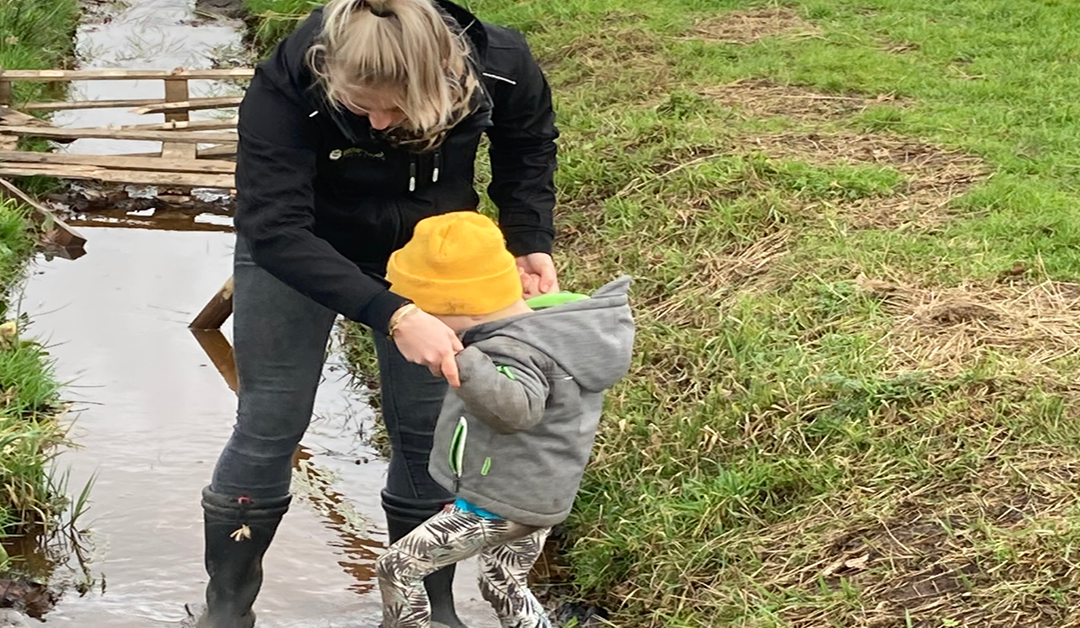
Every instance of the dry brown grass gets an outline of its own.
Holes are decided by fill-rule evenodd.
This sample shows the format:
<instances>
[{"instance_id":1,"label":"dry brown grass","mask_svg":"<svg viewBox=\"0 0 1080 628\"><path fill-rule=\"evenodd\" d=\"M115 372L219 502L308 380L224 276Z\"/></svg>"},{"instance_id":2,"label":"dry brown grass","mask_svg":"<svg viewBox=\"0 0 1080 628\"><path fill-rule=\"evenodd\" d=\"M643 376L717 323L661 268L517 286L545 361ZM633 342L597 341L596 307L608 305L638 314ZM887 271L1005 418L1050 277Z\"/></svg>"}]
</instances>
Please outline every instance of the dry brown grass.
<instances>
[{"instance_id":1,"label":"dry brown grass","mask_svg":"<svg viewBox=\"0 0 1080 628\"><path fill-rule=\"evenodd\" d=\"M1049 281L1034 283L1022 281L989 285L970 284L951 288L922 288L893 281L876 280L863 276L857 281L861 289L881 300L885 309L896 317L894 326L879 342L887 346L896 370L922 370L946 377L963 373L990 357L1022 365L1027 372L1047 373L1047 364L1075 355L1080 349L1080 284Z\"/></svg>"},{"instance_id":2,"label":"dry brown grass","mask_svg":"<svg viewBox=\"0 0 1080 628\"><path fill-rule=\"evenodd\" d=\"M738 110L745 118L752 119L781 116L805 120L830 120L846 117L864 110L872 105L896 101L894 96L886 94L871 98L861 95L826 94L802 87L777 83L766 79L750 78L702 90L702 94L724 105Z\"/></svg>"},{"instance_id":3,"label":"dry brown grass","mask_svg":"<svg viewBox=\"0 0 1080 628\"><path fill-rule=\"evenodd\" d=\"M579 37L565 46L554 49L540 58L541 63L547 70L553 83L562 91L571 90L577 87L601 84L607 90L613 90L610 95L628 102L635 100L647 100L662 92L670 84L673 67L672 61L664 53L662 40L659 35L636 27L614 25L601 31ZM618 86L625 86L625 93Z\"/></svg>"},{"instance_id":4,"label":"dry brown grass","mask_svg":"<svg viewBox=\"0 0 1080 628\"><path fill-rule=\"evenodd\" d=\"M690 32L691 35L703 39L728 43L749 44L768 37L784 36L789 37L807 37L820 35L820 31L815 25L805 20L794 11L787 8L765 8L751 10L726 12L721 15L698 22Z\"/></svg>"},{"instance_id":5,"label":"dry brown grass","mask_svg":"<svg viewBox=\"0 0 1080 628\"><path fill-rule=\"evenodd\" d=\"M911 226L925 228L937 226L956 216L949 208L951 201L990 175L989 168L977 157L902 137L882 134L828 133L792 133L745 138L743 146L772 158L793 159L815 164L875 165L897 169L907 180L906 186L896 194L890 197L862 199L841 205L839 209L854 227L892 229Z\"/></svg>"},{"instance_id":6,"label":"dry brown grass","mask_svg":"<svg viewBox=\"0 0 1080 628\"><path fill-rule=\"evenodd\" d=\"M1075 487L1080 477L1080 460L1063 457L1059 451L1033 451L1028 456L986 463L973 485L929 484L900 498L889 513L872 518L854 510L846 514L854 524L823 538L823 543L799 568L792 568L792 538L826 521L803 520L789 528L770 530L762 542L761 582L764 588L818 590L823 586L836 591L845 586L859 591L859 605L846 611L836 606L813 608L794 606L784 617L793 628L816 628L835 624L839 616L847 616L843 625L862 628L884 628L960 626L996 628L1019 628L1023 626L1075 626L1080 618L1080 609L1065 616L1048 598L1054 589L1076 587L1080 574L1072 556L1054 551L1043 539L1068 527L1078 495Z\"/></svg>"}]
</instances>

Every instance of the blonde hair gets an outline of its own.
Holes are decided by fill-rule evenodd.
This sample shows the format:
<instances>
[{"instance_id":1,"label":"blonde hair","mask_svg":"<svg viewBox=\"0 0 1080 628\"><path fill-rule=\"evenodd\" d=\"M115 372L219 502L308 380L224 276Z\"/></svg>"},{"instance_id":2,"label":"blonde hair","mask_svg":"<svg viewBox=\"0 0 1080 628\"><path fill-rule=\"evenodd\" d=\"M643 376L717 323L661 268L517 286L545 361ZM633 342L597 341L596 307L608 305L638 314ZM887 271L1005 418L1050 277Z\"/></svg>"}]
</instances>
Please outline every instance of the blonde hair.
<instances>
[{"instance_id":1,"label":"blonde hair","mask_svg":"<svg viewBox=\"0 0 1080 628\"><path fill-rule=\"evenodd\" d=\"M463 33L458 33L431 0L331 0L325 7L322 31L308 53L308 62L333 105L338 108L347 102L348 94L367 89L389 89L404 115L404 121L386 134L392 142L420 150L437 147L449 130L472 110L473 95L480 84L469 62L470 48Z\"/></svg>"}]
</instances>

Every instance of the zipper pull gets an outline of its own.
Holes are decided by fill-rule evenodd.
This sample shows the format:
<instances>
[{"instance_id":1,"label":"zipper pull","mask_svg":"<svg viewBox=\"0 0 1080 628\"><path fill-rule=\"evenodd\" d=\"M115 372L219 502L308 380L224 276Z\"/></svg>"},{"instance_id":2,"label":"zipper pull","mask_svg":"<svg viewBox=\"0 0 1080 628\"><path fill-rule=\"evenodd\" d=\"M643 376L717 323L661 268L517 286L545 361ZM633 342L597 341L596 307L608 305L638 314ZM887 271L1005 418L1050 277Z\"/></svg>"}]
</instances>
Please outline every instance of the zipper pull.
<instances>
[{"instance_id":1,"label":"zipper pull","mask_svg":"<svg viewBox=\"0 0 1080 628\"><path fill-rule=\"evenodd\" d=\"M410 171L409 188L409 192L415 192L416 186L416 177L417 169L416 160L414 156L410 162Z\"/></svg>"},{"instance_id":2,"label":"zipper pull","mask_svg":"<svg viewBox=\"0 0 1080 628\"><path fill-rule=\"evenodd\" d=\"M441 158L441 150L437 149L434 154L434 159L432 179L432 183L437 183L439 179L440 172Z\"/></svg>"}]
</instances>

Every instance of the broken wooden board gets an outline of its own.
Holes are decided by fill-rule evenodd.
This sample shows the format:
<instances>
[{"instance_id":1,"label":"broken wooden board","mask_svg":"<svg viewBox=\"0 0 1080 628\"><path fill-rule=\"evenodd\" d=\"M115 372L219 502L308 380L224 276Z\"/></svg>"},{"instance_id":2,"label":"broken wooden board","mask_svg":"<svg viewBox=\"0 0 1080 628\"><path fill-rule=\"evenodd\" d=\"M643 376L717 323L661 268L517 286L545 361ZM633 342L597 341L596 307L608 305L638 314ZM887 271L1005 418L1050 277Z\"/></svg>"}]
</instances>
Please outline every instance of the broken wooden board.
<instances>
[{"instance_id":1,"label":"broken wooden board","mask_svg":"<svg viewBox=\"0 0 1080 628\"><path fill-rule=\"evenodd\" d=\"M31 209L31 218L40 225L45 233L45 239L61 248L76 251L84 246L87 239L46 208L7 180L0 178L0 197L9 198L27 206Z\"/></svg>"},{"instance_id":2,"label":"broken wooden board","mask_svg":"<svg viewBox=\"0 0 1080 628\"><path fill-rule=\"evenodd\" d=\"M139 107L167 102L159 97L152 99L130 99L108 100L72 101L58 101L32 102L21 105L20 108L25 111L52 111L73 110Z\"/></svg>"},{"instance_id":3,"label":"broken wooden board","mask_svg":"<svg viewBox=\"0 0 1080 628\"><path fill-rule=\"evenodd\" d=\"M104 127L98 128L65 128L22 126L2 126L0 132L21 136L52 138L93 138L193 143L212 143L217 144L238 142L236 134L219 132L175 131L123 130Z\"/></svg>"},{"instance_id":4,"label":"broken wooden board","mask_svg":"<svg viewBox=\"0 0 1080 628\"><path fill-rule=\"evenodd\" d=\"M101 69L71 70L0 70L0 78L7 80L44 81L128 80L159 79L205 79L209 80L240 79L248 79L254 76L254 68L214 69L185 69L179 68L174 70Z\"/></svg>"},{"instance_id":5,"label":"broken wooden board","mask_svg":"<svg viewBox=\"0 0 1080 628\"><path fill-rule=\"evenodd\" d=\"M43 176L67 179L91 180L104 182L171 187L200 187L231 190L234 186L234 176L225 174L125 170L119 169L97 168L92 166L31 164L0 164L0 176Z\"/></svg>"},{"instance_id":6,"label":"broken wooden board","mask_svg":"<svg viewBox=\"0 0 1080 628\"><path fill-rule=\"evenodd\" d=\"M18 111L7 106L0 106L0 123L12 126L42 126L47 127L51 126L48 122L25 113Z\"/></svg>"},{"instance_id":7,"label":"broken wooden board","mask_svg":"<svg viewBox=\"0 0 1080 628\"><path fill-rule=\"evenodd\" d=\"M198 148L197 159L210 159L235 157L237 152L237 147L235 143L228 145L221 145L202 147ZM152 158L160 158L159 153L125 153L118 156L127 157Z\"/></svg>"},{"instance_id":8,"label":"broken wooden board","mask_svg":"<svg viewBox=\"0 0 1080 628\"><path fill-rule=\"evenodd\" d=\"M0 150L16 150L18 145L18 136L4 133L7 128L16 127L54 128L48 122L5 106L0 106ZM61 136L54 138L56 142L65 143L73 141L71 137Z\"/></svg>"},{"instance_id":9,"label":"broken wooden board","mask_svg":"<svg viewBox=\"0 0 1080 628\"><path fill-rule=\"evenodd\" d=\"M175 121L134 125L125 125L114 127L108 127L120 130L198 130L202 131L207 130L220 130L235 129L238 122L238 118L233 117L217 120Z\"/></svg>"},{"instance_id":10,"label":"broken wooden board","mask_svg":"<svg viewBox=\"0 0 1080 628\"><path fill-rule=\"evenodd\" d=\"M241 104L242 97L218 97L216 98L199 98L195 99L165 102L143 106L132 109L130 113L141 114L148 114L178 112L183 112L206 109L231 108Z\"/></svg>"},{"instance_id":11,"label":"broken wooden board","mask_svg":"<svg viewBox=\"0 0 1080 628\"><path fill-rule=\"evenodd\" d=\"M119 155L89 155L58 153L38 153L22 151L0 151L0 164L13 167L25 167L21 164L46 164L97 167L115 169L223 174L233 174L236 166L234 162L215 160L148 158Z\"/></svg>"}]
</instances>

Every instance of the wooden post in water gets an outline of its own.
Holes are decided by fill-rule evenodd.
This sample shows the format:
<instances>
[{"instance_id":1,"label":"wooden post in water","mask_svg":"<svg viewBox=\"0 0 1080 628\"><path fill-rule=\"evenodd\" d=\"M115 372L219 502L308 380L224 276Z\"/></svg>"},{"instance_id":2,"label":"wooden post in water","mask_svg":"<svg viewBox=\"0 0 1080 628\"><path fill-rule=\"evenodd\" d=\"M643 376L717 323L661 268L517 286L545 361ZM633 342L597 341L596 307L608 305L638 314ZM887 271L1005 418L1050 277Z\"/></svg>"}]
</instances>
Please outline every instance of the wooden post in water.
<instances>
[{"instance_id":1,"label":"wooden post in water","mask_svg":"<svg viewBox=\"0 0 1080 628\"><path fill-rule=\"evenodd\" d=\"M190 324L188 329L197 330L219 330L232 313L234 284L231 276L223 286L205 306Z\"/></svg>"},{"instance_id":2,"label":"wooden post in water","mask_svg":"<svg viewBox=\"0 0 1080 628\"><path fill-rule=\"evenodd\" d=\"M238 377L233 350L226 337L218 330L201 330L191 329L192 333L232 391L238 392Z\"/></svg>"}]
</instances>

